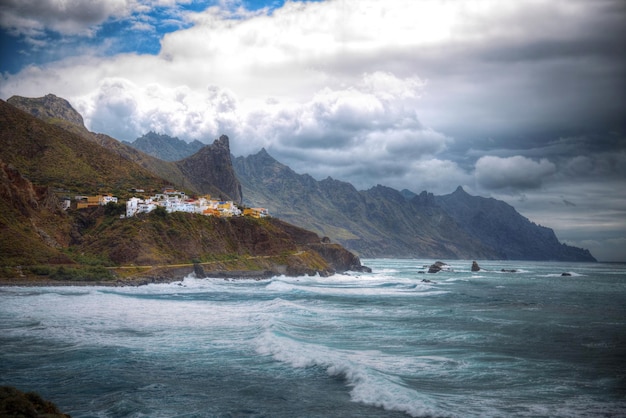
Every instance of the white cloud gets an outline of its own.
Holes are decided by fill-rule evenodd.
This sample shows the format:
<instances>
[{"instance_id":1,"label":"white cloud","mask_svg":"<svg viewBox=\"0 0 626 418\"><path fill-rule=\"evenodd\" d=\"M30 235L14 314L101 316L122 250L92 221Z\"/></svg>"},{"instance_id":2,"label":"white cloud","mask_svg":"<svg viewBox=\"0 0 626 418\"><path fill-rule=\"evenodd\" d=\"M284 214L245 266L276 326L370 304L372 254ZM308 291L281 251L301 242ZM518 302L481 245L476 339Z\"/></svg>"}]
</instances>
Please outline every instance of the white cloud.
<instances>
[{"instance_id":1,"label":"white cloud","mask_svg":"<svg viewBox=\"0 0 626 418\"><path fill-rule=\"evenodd\" d=\"M521 156L516 156L505 158L493 156L486 156L481 158L476 162L475 169L476 182L487 189L499 189L510 188L515 190L522 189L532 189L539 188L545 179L556 172L556 165L546 159L542 159L537 161Z\"/></svg>"},{"instance_id":2,"label":"white cloud","mask_svg":"<svg viewBox=\"0 0 626 418\"><path fill-rule=\"evenodd\" d=\"M144 86L139 86L125 79L117 78L105 78L96 92L79 100L77 107L84 116L87 127L95 132L106 132L119 139L132 141L149 130L189 139L202 139L208 142L221 132L227 133L237 131L239 123L236 97L227 90L211 86L199 92L192 90L185 86L167 88L155 83Z\"/></svg>"}]
</instances>

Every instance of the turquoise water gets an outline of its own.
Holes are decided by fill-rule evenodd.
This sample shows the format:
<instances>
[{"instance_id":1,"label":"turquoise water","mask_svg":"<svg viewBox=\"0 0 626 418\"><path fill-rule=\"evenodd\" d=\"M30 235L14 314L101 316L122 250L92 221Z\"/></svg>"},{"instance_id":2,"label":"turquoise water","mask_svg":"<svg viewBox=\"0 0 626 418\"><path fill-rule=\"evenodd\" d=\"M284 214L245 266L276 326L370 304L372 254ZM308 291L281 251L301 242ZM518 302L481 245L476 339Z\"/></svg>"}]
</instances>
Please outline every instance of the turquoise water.
<instances>
[{"instance_id":1,"label":"turquoise water","mask_svg":"<svg viewBox=\"0 0 626 418\"><path fill-rule=\"evenodd\" d=\"M490 416L626 417L626 264L533 263L529 262L478 262L488 271L470 272L471 261L449 261L451 270L433 274L419 273L434 260L363 260L374 272L328 277L276 278L264 281L233 281L186 278L178 283L119 288L95 287L0 287L0 384L38 392L75 417L353 417ZM500 272L501 268L518 270L514 273Z\"/></svg>"}]
</instances>

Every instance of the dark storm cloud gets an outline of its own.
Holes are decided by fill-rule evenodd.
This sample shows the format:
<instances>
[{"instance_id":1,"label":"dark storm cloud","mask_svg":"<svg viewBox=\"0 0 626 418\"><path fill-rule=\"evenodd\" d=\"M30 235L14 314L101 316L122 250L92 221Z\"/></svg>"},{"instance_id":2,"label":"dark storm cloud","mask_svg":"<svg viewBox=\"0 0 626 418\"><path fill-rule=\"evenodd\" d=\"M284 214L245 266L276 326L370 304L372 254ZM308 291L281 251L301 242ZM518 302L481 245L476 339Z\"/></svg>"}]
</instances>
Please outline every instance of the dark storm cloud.
<instances>
[{"instance_id":1,"label":"dark storm cloud","mask_svg":"<svg viewBox=\"0 0 626 418\"><path fill-rule=\"evenodd\" d=\"M487 156L479 159L476 163L475 177L480 185L488 189L499 189L508 188L522 190L539 188L545 179L556 172L556 166L551 162L545 159L536 161L520 156L505 158L491 156Z\"/></svg>"},{"instance_id":2,"label":"dark storm cloud","mask_svg":"<svg viewBox=\"0 0 626 418\"><path fill-rule=\"evenodd\" d=\"M92 25L100 24L111 16L119 16L129 13L131 6L131 2L111 0L107 1L95 1L69 0L65 1L47 0L4 0L0 6L0 26L16 34L32 35L43 30L48 29L68 34L88 33Z\"/></svg>"}]
</instances>

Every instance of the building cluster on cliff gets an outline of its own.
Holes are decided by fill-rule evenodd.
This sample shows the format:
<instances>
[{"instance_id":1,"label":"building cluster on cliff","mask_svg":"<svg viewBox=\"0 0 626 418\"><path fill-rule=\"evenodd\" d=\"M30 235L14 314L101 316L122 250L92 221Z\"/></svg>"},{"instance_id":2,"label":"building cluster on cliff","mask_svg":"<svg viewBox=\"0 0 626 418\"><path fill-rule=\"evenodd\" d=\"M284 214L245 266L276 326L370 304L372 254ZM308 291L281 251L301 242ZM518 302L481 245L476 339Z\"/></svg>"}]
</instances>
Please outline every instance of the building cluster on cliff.
<instances>
[{"instance_id":1,"label":"building cluster on cliff","mask_svg":"<svg viewBox=\"0 0 626 418\"><path fill-rule=\"evenodd\" d=\"M132 197L126 201L126 213L121 217L132 217L138 214L151 212L159 207L163 207L168 213L177 212L185 212L219 217L250 216L256 218L261 218L269 216L268 210L264 208L246 208L242 211L233 201L218 200L212 199L210 195L199 197L189 197L184 192L173 189L167 188L161 192L147 198ZM77 209L81 209L94 206L105 205L111 202L118 203L118 198L110 195L100 195L98 196L77 196Z\"/></svg>"}]
</instances>

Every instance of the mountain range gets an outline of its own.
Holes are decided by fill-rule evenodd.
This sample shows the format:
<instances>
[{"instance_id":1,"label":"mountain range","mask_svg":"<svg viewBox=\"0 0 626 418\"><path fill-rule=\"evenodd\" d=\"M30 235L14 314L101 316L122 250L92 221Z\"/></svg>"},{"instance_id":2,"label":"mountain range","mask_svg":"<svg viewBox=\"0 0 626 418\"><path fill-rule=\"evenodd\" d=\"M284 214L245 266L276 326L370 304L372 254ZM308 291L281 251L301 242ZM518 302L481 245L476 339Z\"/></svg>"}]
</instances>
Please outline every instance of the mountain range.
<instances>
[{"instance_id":1,"label":"mountain range","mask_svg":"<svg viewBox=\"0 0 626 418\"><path fill-rule=\"evenodd\" d=\"M363 257L389 257L595 261L592 255L586 250L561 244L551 229L534 224L505 202L467 194L461 187L449 195L436 196L425 191L419 194L406 190L400 191L381 185L360 191L350 184L329 177L320 181L306 174L299 174L277 161L264 149L253 155L235 158L229 154L228 138L224 136L193 153L194 146L166 135L147 134L132 143L124 143L103 135L89 132L82 123L82 117L63 99L48 95L41 99L11 98L8 102L48 122L74 132L115 152L119 158L133 161L151 173L193 193L216 193L249 206L267 208L274 217L322 235ZM135 145L154 150L154 157L138 150Z\"/></svg>"},{"instance_id":2,"label":"mountain range","mask_svg":"<svg viewBox=\"0 0 626 418\"><path fill-rule=\"evenodd\" d=\"M258 154L235 158L233 162L237 175L241 181L245 204L264 206L280 218L327 236L363 257L399 257L477 259L596 261L589 251L559 243L553 230L536 224L521 215L511 205L495 199L469 195L460 186L454 193L438 197L425 191L419 194L378 185L368 190L359 191L350 184L330 178L318 181L306 174L299 174L277 161L263 149Z\"/></svg>"},{"instance_id":3,"label":"mountain range","mask_svg":"<svg viewBox=\"0 0 626 418\"><path fill-rule=\"evenodd\" d=\"M242 185L245 205L266 207L277 216L331 238L351 250L368 257L428 257L451 258L483 258L534 260L594 260L587 250L560 244L552 229L531 223L511 206L495 199L469 195L460 187L453 193L443 196L434 196L426 191L418 195L406 189L399 192L380 185L365 191L358 191L349 184L328 178L320 182L305 174L301 176L272 158L263 148L259 153L246 157L232 158L237 177ZM151 132L128 144L163 160L184 159L194 153L199 141L188 143L179 139Z\"/></svg>"}]
</instances>

